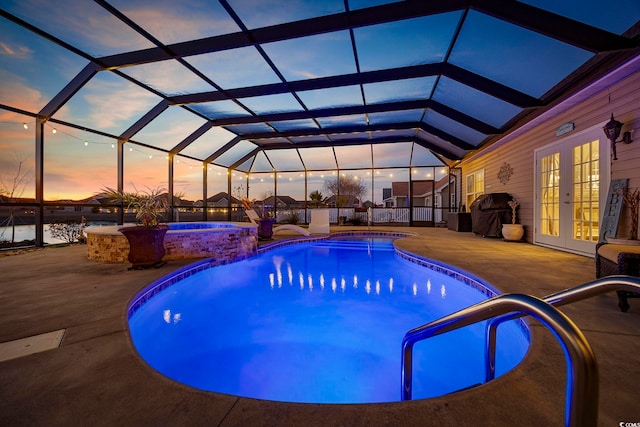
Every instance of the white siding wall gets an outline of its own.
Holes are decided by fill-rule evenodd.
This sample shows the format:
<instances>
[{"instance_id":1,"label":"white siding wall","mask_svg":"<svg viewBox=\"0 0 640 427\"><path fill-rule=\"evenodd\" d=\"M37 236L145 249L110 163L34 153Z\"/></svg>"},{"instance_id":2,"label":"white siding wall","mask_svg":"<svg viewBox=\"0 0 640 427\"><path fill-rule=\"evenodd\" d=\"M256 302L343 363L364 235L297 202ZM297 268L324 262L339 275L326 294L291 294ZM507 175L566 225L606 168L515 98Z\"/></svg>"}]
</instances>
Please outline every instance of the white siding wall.
<instances>
[{"instance_id":1,"label":"white siding wall","mask_svg":"<svg viewBox=\"0 0 640 427\"><path fill-rule=\"evenodd\" d=\"M624 124L622 131L636 130L633 136L634 142L630 144L617 144L618 161L611 161L611 179L629 178L629 188L640 188L640 110L640 72L636 72L630 76L537 126L514 138L503 144L499 143L479 152L460 164L463 174L463 181L469 175L480 169L485 169L485 193L506 192L512 194L521 204L519 208L519 221L526 226L526 241L533 242L534 188L533 182L534 170L534 150L557 141L564 137L556 137L555 132L560 125L572 121L575 125L574 133L595 126L601 126L609 120L612 112L616 119ZM500 167L506 162L513 168L513 174L507 184L502 184L497 177ZM628 236L629 220L629 209L623 208L618 236Z\"/></svg>"}]
</instances>

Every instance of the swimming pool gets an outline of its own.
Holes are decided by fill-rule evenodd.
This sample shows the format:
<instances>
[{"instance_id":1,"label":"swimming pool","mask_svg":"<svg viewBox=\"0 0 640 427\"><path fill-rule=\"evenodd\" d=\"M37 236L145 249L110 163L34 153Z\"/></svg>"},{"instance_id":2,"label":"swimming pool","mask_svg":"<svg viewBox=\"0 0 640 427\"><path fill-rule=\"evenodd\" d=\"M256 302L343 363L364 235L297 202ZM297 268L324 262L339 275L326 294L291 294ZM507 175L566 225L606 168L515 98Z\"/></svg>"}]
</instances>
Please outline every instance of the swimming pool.
<instances>
[{"instance_id":1,"label":"swimming pool","mask_svg":"<svg viewBox=\"0 0 640 427\"><path fill-rule=\"evenodd\" d=\"M358 239L350 237L287 245L238 262L211 268L202 263L176 277L156 282L133 299L129 312L129 324L133 343L141 357L152 367L169 378L200 389L248 397L280 401L326 403L374 403L400 400L400 362L402 338L408 330L485 299L495 291L477 279L455 280L460 276L430 269L399 255L388 238L371 237ZM435 397L482 383L484 374L484 323L475 325L416 344L414 348L414 398ZM515 367L525 355L529 344L527 330L520 321L510 321L499 328L496 371L499 376Z\"/></svg>"}]
</instances>

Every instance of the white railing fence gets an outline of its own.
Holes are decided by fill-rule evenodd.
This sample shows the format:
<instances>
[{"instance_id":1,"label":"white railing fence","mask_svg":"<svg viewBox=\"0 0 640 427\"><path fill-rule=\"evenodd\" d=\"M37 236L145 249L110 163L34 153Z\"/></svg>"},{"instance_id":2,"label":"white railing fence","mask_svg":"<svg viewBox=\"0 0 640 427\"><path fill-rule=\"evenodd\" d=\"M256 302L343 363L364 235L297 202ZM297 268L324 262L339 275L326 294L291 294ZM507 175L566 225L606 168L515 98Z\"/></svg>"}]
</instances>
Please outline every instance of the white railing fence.
<instances>
[{"instance_id":1,"label":"white railing fence","mask_svg":"<svg viewBox=\"0 0 640 427\"><path fill-rule=\"evenodd\" d=\"M342 207L340 208L320 208L329 210L329 219L331 224L343 224L345 223L366 225L368 218L366 209ZM372 224L392 224L396 223L409 224L410 220L410 208L383 208L377 207L372 209ZM308 224L311 220L311 213L314 208L298 208L294 209L279 209L276 213L276 219L277 223L285 223ZM413 216L412 221L422 223L437 223L446 219L448 208L418 207L413 207ZM242 209L233 211L232 216L232 221L242 221L244 213Z\"/></svg>"}]
</instances>

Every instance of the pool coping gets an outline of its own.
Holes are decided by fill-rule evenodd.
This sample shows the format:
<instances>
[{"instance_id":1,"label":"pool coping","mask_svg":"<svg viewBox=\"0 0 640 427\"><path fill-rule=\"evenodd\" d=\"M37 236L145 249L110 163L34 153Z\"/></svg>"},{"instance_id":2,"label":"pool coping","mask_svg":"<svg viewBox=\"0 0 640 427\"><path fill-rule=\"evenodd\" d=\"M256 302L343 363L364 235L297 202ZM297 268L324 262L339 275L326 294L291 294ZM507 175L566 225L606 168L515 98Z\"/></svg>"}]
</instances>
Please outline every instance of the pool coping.
<instances>
[{"instance_id":1,"label":"pool coping","mask_svg":"<svg viewBox=\"0 0 640 427\"><path fill-rule=\"evenodd\" d=\"M223 227L203 227L190 229L186 228L180 228L172 229L169 224L178 224L182 225L191 224L202 224L199 222L162 223L170 226L167 233L172 233L201 232L205 230L209 232L224 231L234 228L257 228L257 226L249 223L242 222L209 221L205 223L215 224L218 223L226 225ZM107 235L124 236L120 229L131 226L135 226L138 224L132 223L126 223L121 225L102 225L94 227L89 227L84 230L85 234ZM227 226L226 224L233 224Z\"/></svg>"}]
</instances>

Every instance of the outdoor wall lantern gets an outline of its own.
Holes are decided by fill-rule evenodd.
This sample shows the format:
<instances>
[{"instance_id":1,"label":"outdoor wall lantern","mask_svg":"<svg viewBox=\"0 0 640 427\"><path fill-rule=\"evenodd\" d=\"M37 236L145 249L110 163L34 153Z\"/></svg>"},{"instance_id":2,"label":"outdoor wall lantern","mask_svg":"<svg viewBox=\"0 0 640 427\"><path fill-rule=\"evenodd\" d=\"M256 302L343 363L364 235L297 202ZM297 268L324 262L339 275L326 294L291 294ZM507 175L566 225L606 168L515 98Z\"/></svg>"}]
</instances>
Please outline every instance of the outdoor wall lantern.
<instances>
[{"instance_id":1,"label":"outdoor wall lantern","mask_svg":"<svg viewBox=\"0 0 640 427\"><path fill-rule=\"evenodd\" d=\"M602 128L607 137L611 142L613 153L613 160L617 160L616 147L617 142L623 142L627 144L632 142L632 133L628 131L624 133L621 141L617 141L618 136L619 137L623 124L620 122L614 119L613 112L611 115L611 120Z\"/></svg>"}]
</instances>

